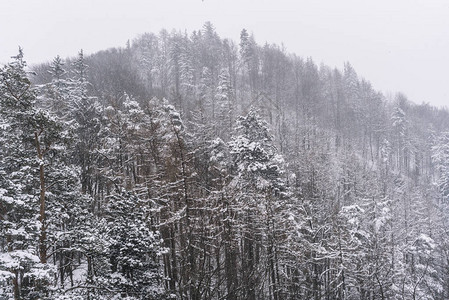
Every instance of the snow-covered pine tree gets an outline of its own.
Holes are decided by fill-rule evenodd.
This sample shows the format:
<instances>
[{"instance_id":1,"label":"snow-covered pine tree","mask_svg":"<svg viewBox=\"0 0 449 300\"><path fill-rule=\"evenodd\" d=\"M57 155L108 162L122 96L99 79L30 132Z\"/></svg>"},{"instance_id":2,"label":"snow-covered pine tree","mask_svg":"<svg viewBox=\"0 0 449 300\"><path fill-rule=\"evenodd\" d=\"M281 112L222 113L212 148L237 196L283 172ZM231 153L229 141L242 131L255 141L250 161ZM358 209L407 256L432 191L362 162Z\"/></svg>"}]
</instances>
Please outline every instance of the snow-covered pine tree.
<instances>
[{"instance_id":1,"label":"snow-covered pine tree","mask_svg":"<svg viewBox=\"0 0 449 300\"><path fill-rule=\"evenodd\" d=\"M222 69L219 76L219 80L215 96L216 100L215 101L217 109L216 116L215 120L217 120L216 125L216 130L219 137L225 141L229 140L234 124L234 115L235 111L232 86L231 85L229 73L227 69Z\"/></svg>"},{"instance_id":2,"label":"snow-covered pine tree","mask_svg":"<svg viewBox=\"0 0 449 300\"><path fill-rule=\"evenodd\" d=\"M270 287L268 293L273 295L274 299L279 299L279 271L278 250L279 242L278 229L283 225L279 218L280 201L285 190L285 184L283 178L283 159L277 152L266 124L254 110L250 110L247 115L239 118L237 122L237 126L229 144L232 163L231 174L233 178L229 186L238 191L234 193L234 200L237 204L242 237L241 270L242 292L241 296L246 299L258 299L261 295L263 286L268 282Z\"/></svg>"},{"instance_id":3,"label":"snow-covered pine tree","mask_svg":"<svg viewBox=\"0 0 449 300\"><path fill-rule=\"evenodd\" d=\"M26 71L26 64L23 58L23 52L19 48L19 53L12 62L1 68L0 85L1 141L0 162L1 189L0 203L1 211L2 251L0 261L3 283L11 284L13 288L9 290L3 286L4 291L17 299L35 297L44 298L48 296L48 284L51 280L52 267L47 264L47 251L48 247L47 234L48 225L46 211L47 189L47 175L48 157L54 144L59 137L59 127L49 116L35 108L36 92L32 87Z\"/></svg>"},{"instance_id":4,"label":"snow-covered pine tree","mask_svg":"<svg viewBox=\"0 0 449 300\"><path fill-rule=\"evenodd\" d=\"M109 290L114 291L112 295L123 297L129 297L126 299L166 299L167 295L164 288L164 281L161 263L161 257L166 250L162 247L159 233L151 230L148 221L148 203L129 192L123 190L108 197L108 206L106 218L107 222L107 234L110 241L109 252L108 256L110 261L111 275L105 274L108 283Z\"/></svg>"},{"instance_id":5,"label":"snow-covered pine tree","mask_svg":"<svg viewBox=\"0 0 449 300\"><path fill-rule=\"evenodd\" d=\"M64 67L65 64L63 60L59 55L54 58L50 64L48 72L52 77L52 81L39 87L39 105L56 115L56 116L62 120L67 120L68 116L67 116L70 105L70 92L71 84L70 80L66 80L67 73Z\"/></svg>"},{"instance_id":6,"label":"snow-covered pine tree","mask_svg":"<svg viewBox=\"0 0 449 300\"><path fill-rule=\"evenodd\" d=\"M75 139L73 155L76 162L81 167L81 176L82 192L95 197L99 190L94 187L99 185L98 171L99 155L97 152L100 144L102 124L101 125L102 115L102 108L97 98L89 95L88 69L83 52L81 49L76 60L72 62L73 74L69 91L69 101L70 109L68 117L68 123L72 125L73 132Z\"/></svg>"}]
</instances>

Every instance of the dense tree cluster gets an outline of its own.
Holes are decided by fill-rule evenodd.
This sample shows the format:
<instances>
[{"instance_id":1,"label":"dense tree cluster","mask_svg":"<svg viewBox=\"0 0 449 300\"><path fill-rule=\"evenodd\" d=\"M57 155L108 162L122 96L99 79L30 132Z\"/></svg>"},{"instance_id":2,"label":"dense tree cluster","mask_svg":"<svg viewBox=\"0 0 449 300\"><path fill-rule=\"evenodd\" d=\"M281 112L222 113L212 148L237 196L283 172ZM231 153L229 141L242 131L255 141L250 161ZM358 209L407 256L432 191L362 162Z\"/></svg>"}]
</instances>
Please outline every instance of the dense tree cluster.
<instances>
[{"instance_id":1,"label":"dense tree cluster","mask_svg":"<svg viewBox=\"0 0 449 300\"><path fill-rule=\"evenodd\" d=\"M242 30L239 43L219 37L212 24L206 23L203 28L190 34L173 31L142 35L122 48L113 48L85 57L82 50L76 58L63 60L59 56L49 63L27 68L22 51L0 70L0 299L251 299L341 299L449 299L449 248L447 226L449 187L449 112L425 104L415 105L401 94L389 98L373 89L369 82L359 77L348 62L342 70L316 65L312 59L289 54L278 45L258 45L246 30Z\"/></svg>"}]
</instances>

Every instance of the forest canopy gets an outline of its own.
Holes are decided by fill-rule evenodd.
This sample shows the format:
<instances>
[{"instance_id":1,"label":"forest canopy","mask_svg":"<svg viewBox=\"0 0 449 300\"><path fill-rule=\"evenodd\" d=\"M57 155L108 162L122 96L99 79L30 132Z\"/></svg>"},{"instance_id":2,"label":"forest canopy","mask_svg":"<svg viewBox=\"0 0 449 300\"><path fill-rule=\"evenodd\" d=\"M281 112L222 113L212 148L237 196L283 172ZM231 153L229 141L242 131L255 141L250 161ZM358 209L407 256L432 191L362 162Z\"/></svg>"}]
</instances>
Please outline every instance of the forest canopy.
<instances>
[{"instance_id":1,"label":"forest canopy","mask_svg":"<svg viewBox=\"0 0 449 300\"><path fill-rule=\"evenodd\" d=\"M55 57L51 62L28 67L22 51L0 70L0 299L252 299L449 299L449 249L447 228L449 192L449 111L411 102L402 93L387 97L358 75L349 62L339 69L317 64L310 58L303 58L275 44L258 45L253 35L242 29L238 42L221 38L210 22L190 34L177 31L143 34L120 48L113 48L85 56L82 50L74 58Z\"/></svg>"}]
</instances>

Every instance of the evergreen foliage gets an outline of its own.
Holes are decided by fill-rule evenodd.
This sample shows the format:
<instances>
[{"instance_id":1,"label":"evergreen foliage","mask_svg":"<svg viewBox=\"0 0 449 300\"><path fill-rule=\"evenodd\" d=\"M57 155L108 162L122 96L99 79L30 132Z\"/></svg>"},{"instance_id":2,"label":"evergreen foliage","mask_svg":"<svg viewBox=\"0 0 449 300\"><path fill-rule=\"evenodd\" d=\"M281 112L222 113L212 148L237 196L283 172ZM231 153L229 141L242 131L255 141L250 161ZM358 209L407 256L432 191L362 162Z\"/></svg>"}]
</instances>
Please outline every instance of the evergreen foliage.
<instances>
[{"instance_id":1,"label":"evergreen foliage","mask_svg":"<svg viewBox=\"0 0 449 300\"><path fill-rule=\"evenodd\" d=\"M124 48L115 48L85 56L81 50L76 58L63 60L58 56L48 65L36 66L32 77L21 52L0 70L0 299L229 299L288 299L449 299L449 248L447 232L449 185L449 115L447 110L412 103L401 93L390 99L374 89L368 81L360 78L349 62L341 70L316 65L311 58L304 59L276 45L257 45L254 36L242 29L239 43L220 38L211 22L191 34L173 31L142 35Z\"/></svg>"}]
</instances>

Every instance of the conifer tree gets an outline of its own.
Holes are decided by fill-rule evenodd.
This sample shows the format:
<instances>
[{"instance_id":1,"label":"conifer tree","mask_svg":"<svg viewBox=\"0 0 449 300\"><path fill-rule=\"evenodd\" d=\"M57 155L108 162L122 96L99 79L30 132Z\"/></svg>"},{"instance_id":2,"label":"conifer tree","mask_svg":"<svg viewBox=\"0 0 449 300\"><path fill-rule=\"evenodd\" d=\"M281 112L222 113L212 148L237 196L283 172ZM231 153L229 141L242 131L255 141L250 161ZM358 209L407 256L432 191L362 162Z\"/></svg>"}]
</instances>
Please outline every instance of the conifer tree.
<instances>
[{"instance_id":1,"label":"conifer tree","mask_svg":"<svg viewBox=\"0 0 449 300\"><path fill-rule=\"evenodd\" d=\"M0 82L1 96L0 100L1 107L0 112L2 116L1 147L1 199L2 245L7 248L2 249L1 260L2 274L6 274L13 286L14 299L36 295L45 298L48 294L47 285L51 279L51 269L47 262L47 251L48 247L47 232L48 225L47 218L47 174L48 158L54 142L59 138L59 128L55 121L43 112L35 109L36 92L32 87L26 71L26 63L23 59L23 52L19 48L19 53L12 62L1 69Z\"/></svg>"}]
</instances>

